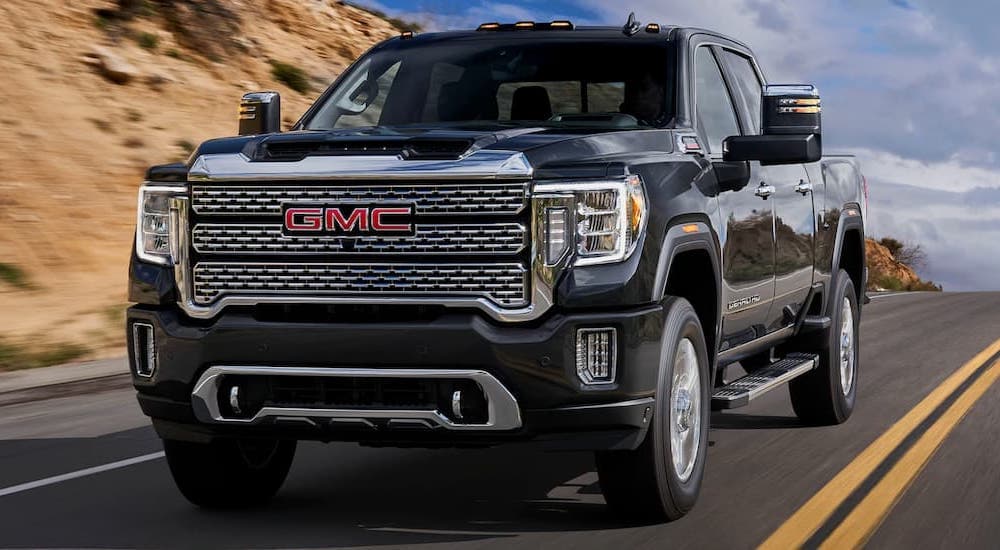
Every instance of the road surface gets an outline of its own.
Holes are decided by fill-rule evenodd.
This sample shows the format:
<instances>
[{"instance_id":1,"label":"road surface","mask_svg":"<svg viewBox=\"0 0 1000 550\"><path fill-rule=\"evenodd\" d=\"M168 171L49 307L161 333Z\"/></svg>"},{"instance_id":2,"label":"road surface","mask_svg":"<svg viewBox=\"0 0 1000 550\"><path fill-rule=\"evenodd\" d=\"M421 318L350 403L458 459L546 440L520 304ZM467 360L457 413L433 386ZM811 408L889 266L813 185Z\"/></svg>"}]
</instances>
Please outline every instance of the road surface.
<instances>
[{"instance_id":1,"label":"road surface","mask_svg":"<svg viewBox=\"0 0 1000 550\"><path fill-rule=\"evenodd\" d=\"M690 516L668 525L625 525L608 516L599 492L590 453L539 454L521 445L482 450L417 450L369 449L350 444L302 444L288 481L270 508L245 511L205 511L190 506L174 489L156 438L127 388L0 407L0 547L385 547L419 545L456 548L748 548L763 544L845 545L865 541L874 548L996 548L1000 537L1000 385L990 383L1000 372L994 353L1000 333L1000 294L929 294L877 296L864 312L859 401L853 417L843 427L803 428L794 417L785 391L780 388L744 409L713 414L707 473L701 499Z\"/></svg>"}]
</instances>

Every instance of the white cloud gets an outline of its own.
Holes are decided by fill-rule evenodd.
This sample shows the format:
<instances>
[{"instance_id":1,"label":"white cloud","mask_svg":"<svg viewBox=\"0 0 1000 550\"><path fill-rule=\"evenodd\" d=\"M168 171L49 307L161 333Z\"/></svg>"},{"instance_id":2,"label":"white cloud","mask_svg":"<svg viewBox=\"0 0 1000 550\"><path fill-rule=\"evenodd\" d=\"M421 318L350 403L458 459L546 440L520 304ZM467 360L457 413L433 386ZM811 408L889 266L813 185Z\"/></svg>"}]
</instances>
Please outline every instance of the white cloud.
<instances>
[{"instance_id":1,"label":"white cloud","mask_svg":"<svg viewBox=\"0 0 1000 550\"><path fill-rule=\"evenodd\" d=\"M844 152L856 155L862 163L863 171L869 179L876 180L922 188L940 190L951 192L965 192L980 188L1000 188L1000 170L972 166L956 157L945 161L926 161L903 157L889 152L866 149L849 149Z\"/></svg>"}]
</instances>

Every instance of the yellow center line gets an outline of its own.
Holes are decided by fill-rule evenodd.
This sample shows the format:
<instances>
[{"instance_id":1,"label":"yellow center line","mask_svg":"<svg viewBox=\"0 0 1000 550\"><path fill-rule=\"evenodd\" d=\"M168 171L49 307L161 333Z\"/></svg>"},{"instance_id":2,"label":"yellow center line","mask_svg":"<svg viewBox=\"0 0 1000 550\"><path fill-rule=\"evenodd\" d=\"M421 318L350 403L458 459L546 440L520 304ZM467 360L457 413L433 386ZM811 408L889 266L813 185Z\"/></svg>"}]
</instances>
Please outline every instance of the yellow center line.
<instances>
[{"instance_id":1,"label":"yellow center line","mask_svg":"<svg viewBox=\"0 0 1000 550\"><path fill-rule=\"evenodd\" d=\"M1000 338L952 374L903 417L871 444L801 507L759 546L764 550L802 547L834 512L864 481L905 439L917 427L989 359L1000 351Z\"/></svg>"},{"instance_id":2,"label":"yellow center line","mask_svg":"<svg viewBox=\"0 0 1000 550\"><path fill-rule=\"evenodd\" d=\"M971 385L947 411L890 470L821 545L821 549L856 548L866 543L940 447L946 438L974 405L1000 376L1000 362L995 362L976 382Z\"/></svg>"}]
</instances>

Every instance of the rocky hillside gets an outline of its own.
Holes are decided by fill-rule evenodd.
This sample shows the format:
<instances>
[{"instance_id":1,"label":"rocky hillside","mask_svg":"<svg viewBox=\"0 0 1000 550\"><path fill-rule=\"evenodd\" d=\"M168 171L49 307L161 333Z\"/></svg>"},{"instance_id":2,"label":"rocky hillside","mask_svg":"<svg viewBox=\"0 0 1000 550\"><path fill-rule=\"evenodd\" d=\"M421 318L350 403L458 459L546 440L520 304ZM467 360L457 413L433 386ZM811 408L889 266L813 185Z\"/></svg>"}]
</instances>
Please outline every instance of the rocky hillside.
<instances>
[{"instance_id":1,"label":"rocky hillside","mask_svg":"<svg viewBox=\"0 0 1000 550\"><path fill-rule=\"evenodd\" d=\"M61 355L120 353L126 269L134 226L135 191L146 166L185 158L195 144L207 138L235 133L238 97L246 91L275 89L282 93L285 123L291 124L313 99L348 63L377 41L398 33L397 23L334 0L5 0L0 3L0 92L0 146L4 161L4 177L0 182L0 361L15 352L36 357L44 347L67 351Z\"/></svg>"},{"instance_id":2,"label":"rocky hillside","mask_svg":"<svg viewBox=\"0 0 1000 550\"><path fill-rule=\"evenodd\" d=\"M931 281L925 281L920 278L912 267L898 260L886 246L872 239L866 239L866 246L867 263L869 271L869 290L916 291L939 291L943 289Z\"/></svg>"}]
</instances>

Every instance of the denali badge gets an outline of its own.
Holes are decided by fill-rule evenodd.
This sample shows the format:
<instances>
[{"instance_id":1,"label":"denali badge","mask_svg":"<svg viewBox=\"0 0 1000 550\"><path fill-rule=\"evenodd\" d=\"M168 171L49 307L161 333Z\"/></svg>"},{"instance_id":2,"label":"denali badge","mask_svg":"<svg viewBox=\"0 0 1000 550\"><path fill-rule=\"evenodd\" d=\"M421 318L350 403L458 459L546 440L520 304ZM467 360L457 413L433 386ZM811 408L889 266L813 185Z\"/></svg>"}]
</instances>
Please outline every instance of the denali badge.
<instances>
[{"instance_id":1,"label":"denali badge","mask_svg":"<svg viewBox=\"0 0 1000 550\"><path fill-rule=\"evenodd\" d=\"M732 311L745 308L749 306L757 304L761 302L761 297L758 295L754 295L749 297L745 297L735 301L729 302L727 305L727 310Z\"/></svg>"},{"instance_id":2,"label":"denali badge","mask_svg":"<svg viewBox=\"0 0 1000 550\"><path fill-rule=\"evenodd\" d=\"M338 205L310 204L282 204L282 234L288 236L311 236L318 235L348 237L359 237L369 235L398 236L414 236L414 227L413 223L414 205L409 203L381 203L375 204L357 203Z\"/></svg>"}]
</instances>

